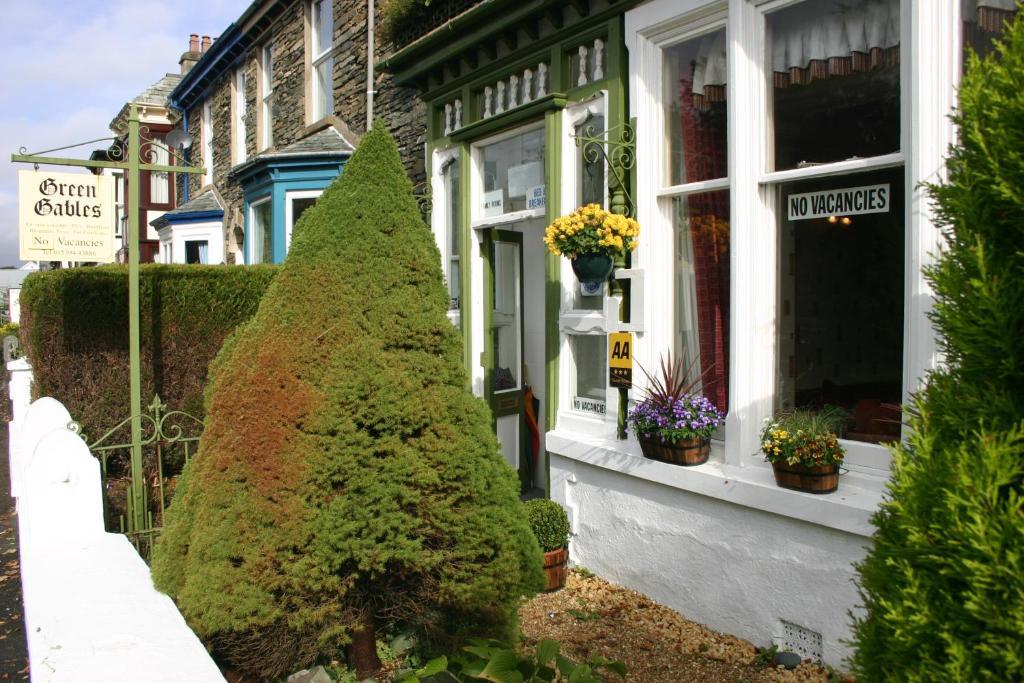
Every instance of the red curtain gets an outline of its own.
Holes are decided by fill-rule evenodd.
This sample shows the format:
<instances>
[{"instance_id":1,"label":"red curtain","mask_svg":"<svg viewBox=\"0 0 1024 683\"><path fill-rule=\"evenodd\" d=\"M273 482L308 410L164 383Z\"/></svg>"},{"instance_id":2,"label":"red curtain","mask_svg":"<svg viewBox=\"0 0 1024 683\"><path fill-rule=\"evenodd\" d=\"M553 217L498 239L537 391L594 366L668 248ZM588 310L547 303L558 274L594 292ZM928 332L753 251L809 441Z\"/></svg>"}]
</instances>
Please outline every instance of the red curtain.
<instances>
[{"instance_id":1,"label":"red curtain","mask_svg":"<svg viewBox=\"0 0 1024 683\"><path fill-rule=\"evenodd\" d=\"M687 196L690 233L694 263L697 310L697 327L701 369L705 394L723 412L728 409L729 339L729 198L727 190ZM681 127L684 154L685 178L687 182L725 177L728 173L724 104L711 108L708 101L694 103L692 75L681 79Z\"/></svg>"}]
</instances>

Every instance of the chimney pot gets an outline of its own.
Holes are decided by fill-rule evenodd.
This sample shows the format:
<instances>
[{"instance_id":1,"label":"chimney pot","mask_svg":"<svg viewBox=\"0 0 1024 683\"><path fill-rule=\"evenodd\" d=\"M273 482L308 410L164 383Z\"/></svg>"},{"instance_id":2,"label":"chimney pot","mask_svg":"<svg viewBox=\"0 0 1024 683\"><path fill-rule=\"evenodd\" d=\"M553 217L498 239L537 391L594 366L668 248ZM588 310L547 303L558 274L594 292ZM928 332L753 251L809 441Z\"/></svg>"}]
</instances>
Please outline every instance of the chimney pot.
<instances>
[{"instance_id":1,"label":"chimney pot","mask_svg":"<svg viewBox=\"0 0 1024 683\"><path fill-rule=\"evenodd\" d=\"M189 39L189 45L188 52L198 52L200 49L199 34L190 34Z\"/></svg>"},{"instance_id":2,"label":"chimney pot","mask_svg":"<svg viewBox=\"0 0 1024 683\"><path fill-rule=\"evenodd\" d=\"M201 49L203 53L208 50L211 44L211 37L205 34L202 38Z\"/></svg>"}]
</instances>

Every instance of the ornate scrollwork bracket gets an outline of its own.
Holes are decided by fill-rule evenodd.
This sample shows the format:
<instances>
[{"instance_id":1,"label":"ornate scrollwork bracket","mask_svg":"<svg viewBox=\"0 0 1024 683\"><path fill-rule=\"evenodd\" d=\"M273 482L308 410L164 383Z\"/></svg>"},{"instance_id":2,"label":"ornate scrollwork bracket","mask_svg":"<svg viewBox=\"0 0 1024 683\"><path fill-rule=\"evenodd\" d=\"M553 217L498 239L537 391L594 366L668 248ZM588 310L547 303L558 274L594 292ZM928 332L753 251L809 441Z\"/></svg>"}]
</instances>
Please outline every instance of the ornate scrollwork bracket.
<instances>
[{"instance_id":1,"label":"ornate scrollwork bracket","mask_svg":"<svg viewBox=\"0 0 1024 683\"><path fill-rule=\"evenodd\" d=\"M611 195L611 212L634 217L636 212L635 204L629 191L626 176L636 163L635 144L635 131L629 123L623 123L600 132L591 125L583 125L581 134L573 135L577 147L581 148L584 161L593 164L603 159L612 177L610 185Z\"/></svg>"}]
</instances>

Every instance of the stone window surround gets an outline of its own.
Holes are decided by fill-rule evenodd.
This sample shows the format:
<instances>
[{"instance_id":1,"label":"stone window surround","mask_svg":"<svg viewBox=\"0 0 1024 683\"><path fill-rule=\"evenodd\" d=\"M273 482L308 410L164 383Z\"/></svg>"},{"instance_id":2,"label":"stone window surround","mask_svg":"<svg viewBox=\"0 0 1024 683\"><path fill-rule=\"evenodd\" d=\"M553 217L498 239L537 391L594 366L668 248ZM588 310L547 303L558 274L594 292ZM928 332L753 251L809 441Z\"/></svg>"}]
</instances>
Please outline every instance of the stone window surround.
<instances>
[{"instance_id":1,"label":"stone window surround","mask_svg":"<svg viewBox=\"0 0 1024 683\"><path fill-rule=\"evenodd\" d=\"M269 40L258 47L257 70L257 88L256 135L258 152L273 147L274 142L272 138L273 124L273 117L272 100L274 92L273 87L274 45L273 40ZM267 74L267 64L269 60L271 73Z\"/></svg>"},{"instance_id":2,"label":"stone window surround","mask_svg":"<svg viewBox=\"0 0 1024 683\"><path fill-rule=\"evenodd\" d=\"M247 79L245 74L246 66L244 61L238 65L230 80L231 96L231 152L233 163L238 164L244 163L247 158L246 139L249 114L246 101Z\"/></svg>"},{"instance_id":3,"label":"stone window surround","mask_svg":"<svg viewBox=\"0 0 1024 683\"><path fill-rule=\"evenodd\" d=\"M329 49L321 51L320 55L314 55L315 36L313 31L314 25L313 11L316 0L305 0L303 15L304 51L304 78L305 122L307 126L312 126L323 120L334 113L334 104L333 81L334 67L330 68L332 84L332 91L329 100L331 111L324 112L322 116L317 116L318 89L316 83L316 69L324 60L333 60L336 47L333 43L333 27L335 20L333 2L331 6L332 16L332 44Z\"/></svg>"}]
</instances>

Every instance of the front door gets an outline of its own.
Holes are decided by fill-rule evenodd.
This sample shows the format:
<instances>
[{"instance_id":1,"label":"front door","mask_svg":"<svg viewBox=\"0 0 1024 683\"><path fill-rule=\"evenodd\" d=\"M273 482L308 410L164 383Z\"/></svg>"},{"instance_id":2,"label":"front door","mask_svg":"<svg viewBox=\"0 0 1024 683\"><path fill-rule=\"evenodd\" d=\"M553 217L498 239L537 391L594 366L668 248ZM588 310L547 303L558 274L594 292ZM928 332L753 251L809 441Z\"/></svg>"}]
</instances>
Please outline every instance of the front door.
<instances>
[{"instance_id":1,"label":"front door","mask_svg":"<svg viewBox=\"0 0 1024 683\"><path fill-rule=\"evenodd\" d=\"M519 474L523 491L544 488L543 466L544 324L542 220L526 220L501 228L486 231L483 252L486 258L488 327L485 342L485 383L488 399L495 417L495 427L504 457Z\"/></svg>"}]
</instances>

